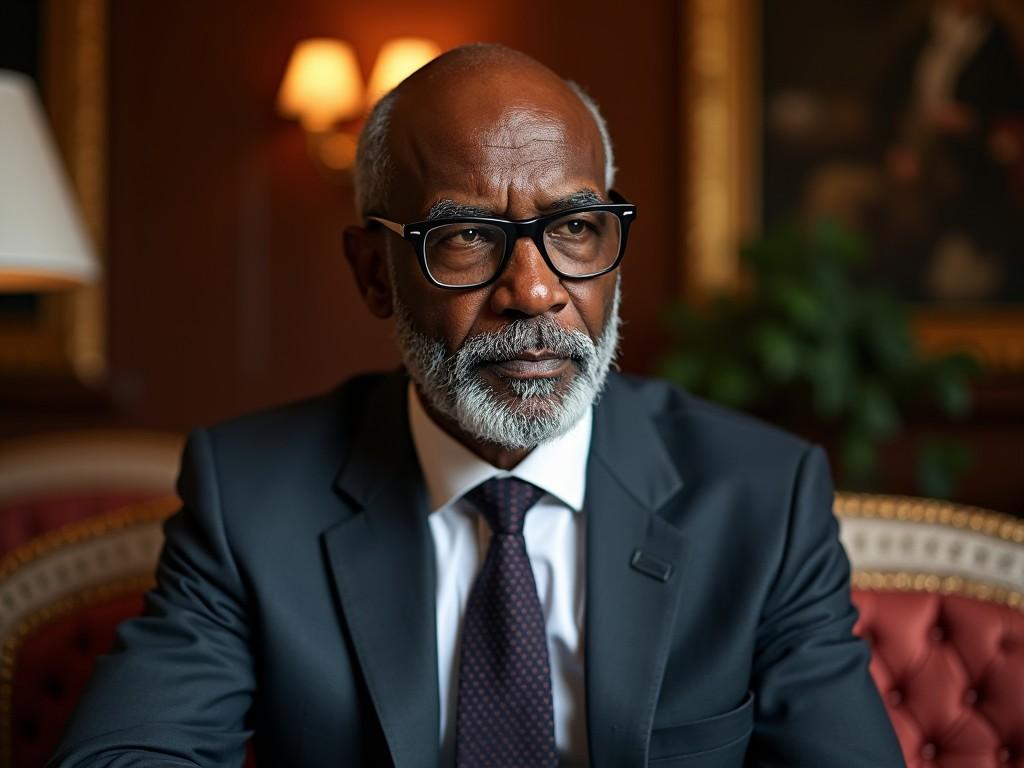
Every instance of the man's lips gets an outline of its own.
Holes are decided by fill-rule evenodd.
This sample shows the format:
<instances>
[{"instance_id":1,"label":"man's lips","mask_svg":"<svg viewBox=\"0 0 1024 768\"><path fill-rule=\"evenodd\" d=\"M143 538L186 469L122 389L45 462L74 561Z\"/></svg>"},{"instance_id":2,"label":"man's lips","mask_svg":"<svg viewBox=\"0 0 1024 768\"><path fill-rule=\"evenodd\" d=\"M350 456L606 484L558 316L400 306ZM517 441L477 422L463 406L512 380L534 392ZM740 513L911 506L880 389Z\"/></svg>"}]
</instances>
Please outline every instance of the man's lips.
<instances>
[{"instance_id":1,"label":"man's lips","mask_svg":"<svg viewBox=\"0 0 1024 768\"><path fill-rule=\"evenodd\" d=\"M563 357L551 352L542 350L518 353L514 358L490 363L488 367L495 371L499 376L507 378L536 378L555 377L561 375L570 362L569 358Z\"/></svg>"}]
</instances>

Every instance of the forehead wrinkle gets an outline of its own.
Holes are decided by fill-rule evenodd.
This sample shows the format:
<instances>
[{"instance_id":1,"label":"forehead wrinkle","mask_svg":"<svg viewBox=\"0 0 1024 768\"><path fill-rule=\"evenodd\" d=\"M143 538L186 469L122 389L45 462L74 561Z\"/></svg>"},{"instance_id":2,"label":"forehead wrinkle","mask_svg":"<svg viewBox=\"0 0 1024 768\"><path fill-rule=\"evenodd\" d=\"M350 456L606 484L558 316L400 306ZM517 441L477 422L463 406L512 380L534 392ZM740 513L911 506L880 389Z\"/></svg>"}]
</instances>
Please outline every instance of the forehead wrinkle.
<instances>
[{"instance_id":1,"label":"forehead wrinkle","mask_svg":"<svg viewBox=\"0 0 1024 768\"><path fill-rule=\"evenodd\" d=\"M536 143L543 144L556 144L560 146L564 146L568 143L561 139L549 138L538 138L530 138L520 144L507 144L484 142L480 146L491 149L497 149L509 151L519 151L526 148L528 145Z\"/></svg>"},{"instance_id":2,"label":"forehead wrinkle","mask_svg":"<svg viewBox=\"0 0 1024 768\"><path fill-rule=\"evenodd\" d=\"M506 188L521 187L525 183L542 190L546 185L543 180L552 175L556 176L564 169L565 165L558 157L542 157L538 158L505 158L500 162L496 163L495 169L498 173L498 185Z\"/></svg>"},{"instance_id":3,"label":"forehead wrinkle","mask_svg":"<svg viewBox=\"0 0 1024 768\"><path fill-rule=\"evenodd\" d=\"M479 130L475 138L481 147L509 152L523 152L535 147L541 151L554 149L556 151L568 145L566 134L572 129L565 115L525 108L506 110L500 120Z\"/></svg>"},{"instance_id":4,"label":"forehead wrinkle","mask_svg":"<svg viewBox=\"0 0 1024 768\"><path fill-rule=\"evenodd\" d=\"M491 143L485 143L481 145L486 148L507 150L510 151L517 151L526 148L529 144L538 143L547 143L565 145L565 141L560 141L553 139L531 139L518 145L507 145Z\"/></svg>"},{"instance_id":5,"label":"forehead wrinkle","mask_svg":"<svg viewBox=\"0 0 1024 768\"><path fill-rule=\"evenodd\" d=\"M499 143L467 143L458 148L460 154L470 155L473 150L483 150L483 157L475 158L477 164L464 167L461 173L472 173L476 174L497 172L501 177L507 177L519 169L541 166L561 167L566 164L566 154L573 149L566 141L551 139L531 139L521 144L515 145L507 145Z\"/></svg>"}]
</instances>

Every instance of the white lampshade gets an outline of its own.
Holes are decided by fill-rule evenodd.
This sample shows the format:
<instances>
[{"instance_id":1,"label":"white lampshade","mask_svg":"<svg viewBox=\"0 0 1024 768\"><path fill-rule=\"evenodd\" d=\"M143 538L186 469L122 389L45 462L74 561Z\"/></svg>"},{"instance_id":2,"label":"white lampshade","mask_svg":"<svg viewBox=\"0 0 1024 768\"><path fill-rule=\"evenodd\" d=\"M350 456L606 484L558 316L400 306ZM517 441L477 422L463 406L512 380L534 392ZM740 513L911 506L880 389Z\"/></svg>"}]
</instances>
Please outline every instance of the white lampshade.
<instances>
[{"instance_id":1,"label":"white lampshade","mask_svg":"<svg viewBox=\"0 0 1024 768\"><path fill-rule=\"evenodd\" d=\"M31 80L22 74L0 70L0 291L37 291L71 286L94 281L99 273L98 262L81 218L65 171Z\"/></svg>"}]
</instances>

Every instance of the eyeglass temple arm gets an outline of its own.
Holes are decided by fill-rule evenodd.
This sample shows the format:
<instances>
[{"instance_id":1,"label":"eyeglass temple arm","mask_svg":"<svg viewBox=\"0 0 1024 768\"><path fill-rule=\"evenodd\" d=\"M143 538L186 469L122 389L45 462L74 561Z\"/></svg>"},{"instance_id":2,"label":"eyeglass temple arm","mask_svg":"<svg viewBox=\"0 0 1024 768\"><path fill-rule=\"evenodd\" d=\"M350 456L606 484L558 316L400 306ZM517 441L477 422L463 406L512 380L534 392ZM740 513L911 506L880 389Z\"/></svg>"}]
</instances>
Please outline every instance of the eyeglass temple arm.
<instances>
[{"instance_id":1,"label":"eyeglass temple arm","mask_svg":"<svg viewBox=\"0 0 1024 768\"><path fill-rule=\"evenodd\" d=\"M401 224L382 218L374 216L368 216L367 219L378 223L395 233L401 237L404 237L405 233L405 226Z\"/></svg>"}]
</instances>

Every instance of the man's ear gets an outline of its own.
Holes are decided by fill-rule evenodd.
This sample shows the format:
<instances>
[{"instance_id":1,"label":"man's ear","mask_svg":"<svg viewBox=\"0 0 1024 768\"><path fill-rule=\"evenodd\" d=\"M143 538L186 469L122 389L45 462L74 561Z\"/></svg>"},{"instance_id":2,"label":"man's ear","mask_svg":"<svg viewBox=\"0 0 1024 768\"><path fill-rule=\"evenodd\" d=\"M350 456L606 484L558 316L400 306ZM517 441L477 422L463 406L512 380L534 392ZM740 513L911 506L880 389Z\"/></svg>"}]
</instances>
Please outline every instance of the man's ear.
<instances>
[{"instance_id":1,"label":"man's ear","mask_svg":"<svg viewBox=\"0 0 1024 768\"><path fill-rule=\"evenodd\" d=\"M345 255L349 263L359 290L367 306L373 315L383 319L393 315L392 288L381 241L365 228L360 226L347 226L343 235Z\"/></svg>"}]
</instances>

